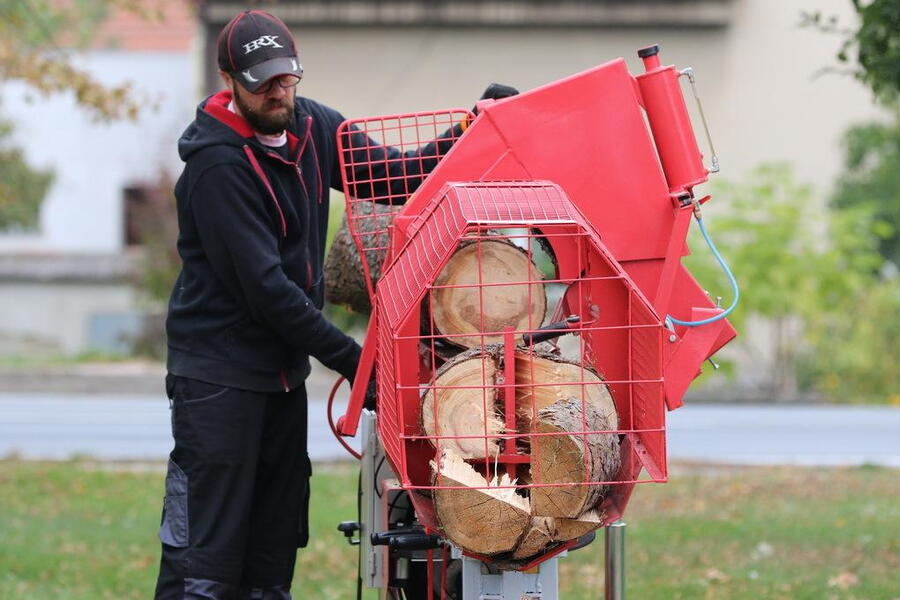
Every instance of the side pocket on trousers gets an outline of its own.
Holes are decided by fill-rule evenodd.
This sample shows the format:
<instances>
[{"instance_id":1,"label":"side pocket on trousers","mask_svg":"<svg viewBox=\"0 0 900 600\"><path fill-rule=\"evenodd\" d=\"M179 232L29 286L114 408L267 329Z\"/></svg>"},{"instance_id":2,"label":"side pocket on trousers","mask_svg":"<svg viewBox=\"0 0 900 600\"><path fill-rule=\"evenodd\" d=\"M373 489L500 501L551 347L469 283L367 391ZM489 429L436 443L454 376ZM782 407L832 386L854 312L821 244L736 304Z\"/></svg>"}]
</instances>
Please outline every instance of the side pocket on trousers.
<instances>
[{"instance_id":1,"label":"side pocket on trousers","mask_svg":"<svg viewBox=\"0 0 900 600\"><path fill-rule=\"evenodd\" d=\"M307 455L301 463L305 472L300 473L301 480L304 488L301 492L298 537L298 548L305 548L309 540L309 510L311 491L311 463Z\"/></svg>"},{"instance_id":2,"label":"side pocket on trousers","mask_svg":"<svg viewBox=\"0 0 900 600\"><path fill-rule=\"evenodd\" d=\"M169 459L165 485L166 490L162 520L159 532L159 538L163 544L179 548L183 548L189 546L188 523L188 480L186 475L178 465Z\"/></svg>"}]
</instances>

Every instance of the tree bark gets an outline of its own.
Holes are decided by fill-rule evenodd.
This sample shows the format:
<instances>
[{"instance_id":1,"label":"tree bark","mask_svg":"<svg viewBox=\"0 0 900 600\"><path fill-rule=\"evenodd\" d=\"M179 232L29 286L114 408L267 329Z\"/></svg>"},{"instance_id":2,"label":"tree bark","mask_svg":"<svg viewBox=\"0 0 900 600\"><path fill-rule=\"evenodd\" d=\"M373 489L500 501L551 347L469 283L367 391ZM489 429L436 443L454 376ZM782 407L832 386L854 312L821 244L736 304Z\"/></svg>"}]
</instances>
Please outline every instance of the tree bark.
<instances>
[{"instance_id":1,"label":"tree bark","mask_svg":"<svg viewBox=\"0 0 900 600\"><path fill-rule=\"evenodd\" d=\"M609 421L596 404L573 398L566 398L541 409L533 426L535 432L554 434L550 435L533 436L531 443L531 461L532 479L535 484L559 484L552 486L531 488L531 499L534 516L574 518L596 506L605 496L607 485L585 485L591 482L613 481L620 467L618 434L575 434L571 432L610 430Z\"/></svg>"},{"instance_id":2,"label":"tree bark","mask_svg":"<svg viewBox=\"0 0 900 600\"><path fill-rule=\"evenodd\" d=\"M371 305L362 264L358 249L350 232L345 213L340 227L336 233L324 265L324 273L326 288L326 299L334 304L347 306L356 313L367 314L371 313ZM354 206L357 232L361 237L364 248L371 248L365 254L373 284L380 278L382 265L386 256L389 239L388 228L392 222L396 210L389 206L368 202L359 202Z\"/></svg>"},{"instance_id":3,"label":"tree bark","mask_svg":"<svg viewBox=\"0 0 900 600\"><path fill-rule=\"evenodd\" d=\"M431 465L435 475L435 485L439 487L434 490L434 503L436 515L447 537L460 548L479 554L488 555L502 554L512 551L531 522L528 500L520 496L511 488L491 489L486 486L512 486L516 482L504 474L489 483L457 454L445 448L440 455L440 469L433 460ZM445 489L454 486L466 486L472 489Z\"/></svg>"}]
</instances>

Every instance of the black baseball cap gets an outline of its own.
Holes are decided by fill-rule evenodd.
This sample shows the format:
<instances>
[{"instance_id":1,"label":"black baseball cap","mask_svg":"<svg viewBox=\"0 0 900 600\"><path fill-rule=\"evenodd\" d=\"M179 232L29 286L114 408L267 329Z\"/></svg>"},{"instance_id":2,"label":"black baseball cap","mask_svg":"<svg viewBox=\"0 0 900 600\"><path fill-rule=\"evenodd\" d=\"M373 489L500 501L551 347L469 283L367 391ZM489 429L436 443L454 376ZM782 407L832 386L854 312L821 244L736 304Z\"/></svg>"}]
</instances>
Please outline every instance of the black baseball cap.
<instances>
[{"instance_id":1,"label":"black baseball cap","mask_svg":"<svg viewBox=\"0 0 900 600\"><path fill-rule=\"evenodd\" d=\"M266 81L275 76L291 74L302 78L303 69L299 61L293 37L285 24L276 17L266 12L257 10L247 10L236 15L220 32L217 40L219 68L231 75L246 89L252 93L261 87Z\"/></svg>"}]
</instances>

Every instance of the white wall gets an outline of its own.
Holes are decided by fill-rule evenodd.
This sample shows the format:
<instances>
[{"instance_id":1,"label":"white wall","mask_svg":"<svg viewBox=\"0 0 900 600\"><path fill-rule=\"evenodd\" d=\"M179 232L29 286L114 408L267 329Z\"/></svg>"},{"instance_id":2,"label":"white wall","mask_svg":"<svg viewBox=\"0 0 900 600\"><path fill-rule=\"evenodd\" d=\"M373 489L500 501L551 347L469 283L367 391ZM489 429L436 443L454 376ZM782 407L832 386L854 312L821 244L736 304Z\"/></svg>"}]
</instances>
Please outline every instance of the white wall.
<instances>
[{"instance_id":1,"label":"white wall","mask_svg":"<svg viewBox=\"0 0 900 600\"><path fill-rule=\"evenodd\" d=\"M306 73L298 93L318 99L352 117L471 105L488 83L496 81L527 89L623 55L635 74L643 71L635 49L659 41L664 62L696 68L698 83L722 165L722 177L739 178L759 162L784 159L794 164L799 178L826 190L841 168L839 137L849 124L879 116L866 89L848 76L812 77L822 67L836 64L834 56L841 39L798 27L802 9L840 15L845 23L852 23L848 0L734 0L732 25L720 29L624 28L601 30L555 29L513 29L311 28L295 32ZM535 131L535 135L552 135L553 131Z\"/></svg>"},{"instance_id":2,"label":"white wall","mask_svg":"<svg viewBox=\"0 0 900 600\"><path fill-rule=\"evenodd\" d=\"M132 287L125 283L58 283L0 282L0 354L24 355L33 352L55 355L59 353L72 354L91 348L90 324L92 319L133 315L136 304L136 295Z\"/></svg>"},{"instance_id":3,"label":"white wall","mask_svg":"<svg viewBox=\"0 0 900 600\"><path fill-rule=\"evenodd\" d=\"M119 252L122 247L122 188L138 180L155 180L163 168L177 175L181 164L176 151L176 141L193 114L193 63L190 53L160 52L131 53L105 51L88 53L77 62L106 84L118 84L126 80L133 81L136 95L148 105L137 122L96 123L91 121L87 113L77 107L71 94L57 95L45 99L32 96L21 83L7 83L0 86L0 116L11 120L15 126L14 139L24 150L28 161L35 166L54 169L57 177L42 207L39 233L20 235L0 234L0 252L23 251Z\"/></svg>"},{"instance_id":4,"label":"white wall","mask_svg":"<svg viewBox=\"0 0 900 600\"><path fill-rule=\"evenodd\" d=\"M851 16L848 0L733 0L733 22L726 28L511 29L451 28L309 28L295 33L307 74L298 92L329 104L351 117L471 105L488 83L498 81L527 89L623 55L636 73L642 70L635 49L659 41L664 61L695 68L725 177L738 178L761 161L786 160L794 164L800 178L827 190L840 168L839 136L849 124L879 116L867 90L849 77L830 75L812 78L819 68L833 64L840 38L797 27L802 9L840 15L849 24ZM177 174L182 166L176 155L176 140L192 116L196 101L195 58L187 53L131 53L93 52L82 58L84 66L110 85L131 78L142 97L159 109L145 111L138 123L94 124L66 95L28 102L22 85L0 85L0 113L16 122L15 136L34 165L54 168L58 175L41 214L41 232L35 235L0 235L0 251L29 250L116 252L122 248L121 190L135 180L155 177L163 167ZM536 129L535 135L553 135Z\"/></svg>"}]
</instances>

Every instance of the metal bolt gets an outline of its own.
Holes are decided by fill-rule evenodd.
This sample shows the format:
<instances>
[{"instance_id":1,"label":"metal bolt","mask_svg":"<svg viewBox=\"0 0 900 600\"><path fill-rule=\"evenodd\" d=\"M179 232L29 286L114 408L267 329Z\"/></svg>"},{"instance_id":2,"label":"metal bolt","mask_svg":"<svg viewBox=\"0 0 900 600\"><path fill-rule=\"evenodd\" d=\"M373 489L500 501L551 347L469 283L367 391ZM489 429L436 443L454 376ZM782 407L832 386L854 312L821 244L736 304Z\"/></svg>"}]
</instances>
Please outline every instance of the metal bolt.
<instances>
[{"instance_id":1,"label":"metal bolt","mask_svg":"<svg viewBox=\"0 0 900 600\"><path fill-rule=\"evenodd\" d=\"M718 365L711 357L707 359L708 361L714 369L714 370L718 370L720 367L719 363Z\"/></svg>"},{"instance_id":2,"label":"metal bolt","mask_svg":"<svg viewBox=\"0 0 900 600\"><path fill-rule=\"evenodd\" d=\"M674 334L670 334L669 338L669 342L675 343L673 342L677 341L677 336Z\"/></svg>"}]
</instances>

